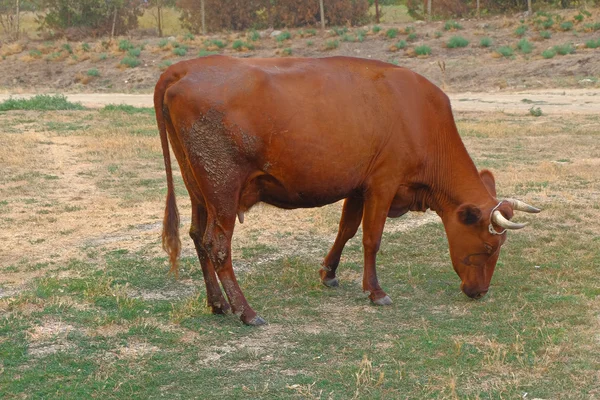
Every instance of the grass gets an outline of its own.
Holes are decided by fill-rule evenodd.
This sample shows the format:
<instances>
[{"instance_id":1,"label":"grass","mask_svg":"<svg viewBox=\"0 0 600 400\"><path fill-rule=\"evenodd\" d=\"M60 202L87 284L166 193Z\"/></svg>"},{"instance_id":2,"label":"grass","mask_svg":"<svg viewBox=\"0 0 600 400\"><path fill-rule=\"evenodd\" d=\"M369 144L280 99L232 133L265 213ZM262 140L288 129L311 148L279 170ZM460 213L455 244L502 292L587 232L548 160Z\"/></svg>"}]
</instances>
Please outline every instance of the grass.
<instances>
[{"instance_id":1,"label":"grass","mask_svg":"<svg viewBox=\"0 0 600 400\"><path fill-rule=\"evenodd\" d=\"M182 57L186 55L188 50L187 47L187 46L180 45L180 46L173 48L172 53L180 57Z\"/></svg>"},{"instance_id":2,"label":"grass","mask_svg":"<svg viewBox=\"0 0 600 400\"><path fill-rule=\"evenodd\" d=\"M293 48L286 48L282 49L282 55L287 56L291 56L293 52L292 49Z\"/></svg>"},{"instance_id":3,"label":"grass","mask_svg":"<svg viewBox=\"0 0 600 400\"><path fill-rule=\"evenodd\" d=\"M120 40L118 45L118 49L123 52L127 52L135 47L130 41L126 39L121 39L123 40Z\"/></svg>"},{"instance_id":4,"label":"grass","mask_svg":"<svg viewBox=\"0 0 600 400\"><path fill-rule=\"evenodd\" d=\"M531 53L533 49L533 45L527 39L523 38L517 43L517 47L523 54L527 54Z\"/></svg>"},{"instance_id":5,"label":"grass","mask_svg":"<svg viewBox=\"0 0 600 400\"><path fill-rule=\"evenodd\" d=\"M595 49L596 48L600 47L600 38L596 40L592 39L588 40L585 44L587 48Z\"/></svg>"},{"instance_id":6,"label":"grass","mask_svg":"<svg viewBox=\"0 0 600 400\"><path fill-rule=\"evenodd\" d=\"M374 34L378 34L381 30L383 28L379 27L381 26L375 25L372 27L372 31Z\"/></svg>"},{"instance_id":7,"label":"grass","mask_svg":"<svg viewBox=\"0 0 600 400\"><path fill-rule=\"evenodd\" d=\"M325 42L325 47L324 45L325 50L333 50L338 48L339 46L339 41L337 40L329 40Z\"/></svg>"},{"instance_id":8,"label":"grass","mask_svg":"<svg viewBox=\"0 0 600 400\"><path fill-rule=\"evenodd\" d=\"M490 38L488 37L484 37L480 39L480 46L483 47L487 48L491 46L492 46L493 42L494 41Z\"/></svg>"},{"instance_id":9,"label":"grass","mask_svg":"<svg viewBox=\"0 0 600 400\"><path fill-rule=\"evenodd\" d=\"M10 98L0 103L0 111L19 110L84 110L85 108L79 103L74 103L67 100L66 96L62 95L37 95L27 99L20 99Z\"/></svg>"},{"instance_id":10,"label":"grass","mask_svg":"<svg viewBox=\"0 0 600 400\"><path fill-rule=\"evenodd\" d=\"M200 50L198 54L198 57L203 57L212 55L219 54L218 52L214 51Z\"/></svg>"},{"instance_id":11,"label":"grass","mask_svg":"<svg viewBox=\"0 0 600 400\"><path fill-rule=\"evenodd\" d=\"M125 104L108 104L101 109L101 112L116 112L128 114L143 114L154 115L154 108L142 107L137 107Z\"/></svg>"},{"instance_id":12,"label":"grass","mask_svg":"<svg viewBox=\"0 0 600 400\"><path fill-rule=\"evenodd\" d=\"M513 56L514 52L512 48L509 46L500 46L502 47L498 47L496 50L497 53L504 57L509 57Z\"/></svg>"},{"instance_id":13,"label":"grass","mask_svg":"<svg viewBox=\"0 0 600 400\"><path fill-rule=\"evenodd\" d=\"M120 65L123 65L129 68L134 68L140 65L141 63L141 61L137 58L129 56L126 56L120 61Z\"/></svg>"},{"instance_id":14,"label":"grass","mask_svg":"<svg viewBox=\"0 0 600 400\"><path fill-rule=\"evenodd\" d=\"M232 45L232 49L239 51L248 50L253 50L255 46L250 43L240 40L235 40Z\"/></svg>"},{"instance_id":15,"label":"grass","mask_svg":"<svg viewBox=\"0 0 600 400\"><path fill-rule=\"evenodd\" d=\"M407 42L403 40L401 40L394 44L394 47L399 50L401 49L405 49L407 46Z\"/></svg>"},{"instance_id":16,"label":"grass","mask_svg":"<svg viewBox=\"0 0 600 400\"><path fill-rule=\"evenodd\" d=\"M131 57L136 57L136 58L140 56L141 54L141 48L137 47L135 48L131 48L133 49L128 50L128 55Z\"/></svg>"},{"instance_id":17,"label":"grass","mask_svg":"<svg viewBox=\"0 0 600 400\"><path fill-rule=\"evenodd\" d=\"M278 43L281 43L287 40L291 40L292 38L292 36L290 32L288 31L284 31L275 37L275 38Z\"/></svg>"},{"instance_id":18,"label":"grass","mask_svg":"<svg viewBox=\"0 0 600 400\"><path fill-rule=\"evenodd\" d=\"M444 30L448 31L457 30L461 30L464 28L459 23L453 20L448 20L450 21L446 21L444 25Z\"/></svg>"},{"instance_id":19,"label":"grass","mask_svg":"<svg viewBox=\"0 0 600 400\"><path fill-rule=\"evenodd\" d=\"M399 32L397 28L391 28L387 30L385 34L387 38L392 39L396 38Z\"/></svg>"},{"instance_id":20,"label":"grass","mask_svg":"<svg viewBox=\"0 0 600 400\"><path fill-rule=\"evenodd\" d=\"M234 315L211 316L204 306L206 296L198 261L186 232L191 212L179 174L174 174L182 218L183 255L179 281L166 275L166 259L160 249L160 222L164 199L164 167L154 119L150 112L131 115L121 107L107 111L17 112L0 115L0 130L23 124L25 118L36 123L91 124L83 131L0 134L4 184L0 186L0 224L6 235L2 256L12 260L1 269L6 282L30 273L26 284L1 287L8 295L0 300L0 344L2 397L11 398L95 398L193 398L297 398L524 398L593 398L597 390L600 344L597 340L600 259L597 253L599 210L595 193L600 174L593 161L597 157L598 123L597 115L545 115L543 124L528 115L454 112L458 128L478 167L493 166L500 196L517 196L545 209L539 216L516 215L515 220L532 222L524 231L510 233L503 248L489 294L478 302L466 298L458 289L459 282L450 265L445 232L437 216L412 213L398 219L388 219L378 258L378 279L396 303L384 308L371 306L361 290L362 255L360 234L348 243L339 270L340 288L328 289L319 284L316 271L336 232L341 204L309 210L284 211L259 206L246 215L246 223L236 226L235 272L251 304L271 324L258 330L243 326ZM35 233L25 221L32 212L36 221ZM7 158L7 154L22 154L29 150L27 164L22 157ZM20 189L17 185L24 178L32 182ZM21 242L16 250L5 241Z\"/></svg>"},{"instance_id":21,"label":"grass","mask_svg":"<svg viewBox=\"0 0 600 400\"><path fill-rule=\"evenodd\" d=\"M534 107L532 106L529 110L530 115L531 115L535 117L539 117L543 115L543 113L540 107Z\"/></svg>"},{"instance_id":22,"label":"grass","mask_svg":"<svg viewBox=\"0 0 600 400\"><path fill-rule=\"evenodd\" d=\"M566 44L558 45L553 47L557 54L562 55L566 55L571 54L575 52L575 48L572 44L568 43Z\"/></svg>"},{"instance_id":23,"label":"grass","mask_svg":"<svg viewBox=\"0 0 600 400\"><path fill-rule=\"evenodd\" d=\"M450 48L460 48L468 46L469 42L468 40L461 36L452 36L447 43L447 47Z\"/></svg>"},{"instance_id":24,"label":"grass","mask_svg":"<svg viewBox=\"0 0 600 400\"><path fill-rule=\"evenodd\" d=\"M573 22L569 21L565 21L560 24L560 29L563 31L570 31L572 30L574 26Z\"/></svg>"},{"instance_id":25,"label":"grass","mask_svg":"<svg viewBox=\"0 0 600 400\"><path fill-rule=\"evenodd\" d=\"M99 70L95 68L92 68L88 70L86 74L91 77L99 77L100 75L100 74Z\"/></svg>"},{"instance_id":26,"label":"grass","mask_svg":"<svg viewBox=\"0 0 600 400\"><path fill-rule=\"evenodd\" d=\"M556 56L556 51L553 49L547 49L542 52L542 57L545 59L550 59Z\"/></svg>"},{"instance_id":27,"label":"grass","mask_svg":"<svg viewBox=\"0 0 600 400\"><path fill-rule=\"evenodd\" d=\"M552 35L550 31L545 30L540 32L540 37L542 37L544 39L550 39Z\"/></svg>"},{"instance_id":28,"label":"grass","mask_svg":"<svg viewBox=\"0 0 600 400\"><path fill-rule=\"evenodd\" d=\"M421 46L416 46L414 50L415 50L415 54L419 56L427 56L431 54L431 49L429 46L425 45L419 45Z\"/></svg>"},{"instance_id":29,"label":"grass","mask_svg":"<svg viewBox=\"0 0 600 400\"><path fill-rule=\"evenodd\" d=\"M248 39L252 41L259 41L261 37L259 32L255 30L251 30L248 34Z\"/></svg>"},{"instance_id":30,"label":"grass","mask_svg":"<svg viewBox=\"0 0 600 400\"><path fill-rule=\"evenodd\" d=\"M525 25L521 25L515 30L514 34L518 37L520 37L524 36L527 31L528 27Z\"/></svg>"}]
</instances>

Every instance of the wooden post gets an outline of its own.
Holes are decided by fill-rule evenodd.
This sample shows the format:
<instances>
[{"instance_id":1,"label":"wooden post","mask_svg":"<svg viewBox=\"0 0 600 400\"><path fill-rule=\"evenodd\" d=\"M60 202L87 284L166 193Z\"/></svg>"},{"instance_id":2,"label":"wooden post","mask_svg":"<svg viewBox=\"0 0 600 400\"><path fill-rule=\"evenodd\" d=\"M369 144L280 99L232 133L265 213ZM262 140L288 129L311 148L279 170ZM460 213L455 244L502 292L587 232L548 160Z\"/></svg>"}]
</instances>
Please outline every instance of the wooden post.
<instances>
[{"instance_id":1,"label":"wooden post","mask_svg":"<svg viewBox=\"0 0 600 400\"><path fill-rule=\"evenodd\" d=\"M203 0L201 0L201 12L202 34L205 35L206 35L206 31L205 12L205 1Z\"/></svg>"},{"instance_id":2,"label":"wooden post","mask_svg":"<svg viewBox=\"0 0 600 400\"><path fill-rule=\"evenodd\" d=\"M323 30L325 29L325 25L324 8L324 4L323 0L321 0L319 1L320 5L320 13L321 25L321 29Z\"/></svg>"},{"instance_id":3,"label":"wooden post","mask_svg":"<svg viewBox=\"0 0 600 400\"><path fill-rule=\"evenodd\" d=\"M20 0L16 0L16 39L19 39L20 35Z\"/></svg>"},{"instance_id":4,"label":"wooden post","mask_svg":"<svg viewBox=\"0 0 600 400\"><path fill-rule=\"evenodd\" d=\"M376 23L380 23L379 3L379 2L380 1L376 0L374 2L375 6L376 16Z\"/></svg>"},{"instance_id":5,"label":"wooden post","mask_svg":"<svg viewBox=\"0 0 600 400\"><path fill-rule=\"evenodd\" d=\"M432 0L427 0L427 9L428 21L431 21L432 17L431 13L432 7Z\"/></svg>"}]
</instances>

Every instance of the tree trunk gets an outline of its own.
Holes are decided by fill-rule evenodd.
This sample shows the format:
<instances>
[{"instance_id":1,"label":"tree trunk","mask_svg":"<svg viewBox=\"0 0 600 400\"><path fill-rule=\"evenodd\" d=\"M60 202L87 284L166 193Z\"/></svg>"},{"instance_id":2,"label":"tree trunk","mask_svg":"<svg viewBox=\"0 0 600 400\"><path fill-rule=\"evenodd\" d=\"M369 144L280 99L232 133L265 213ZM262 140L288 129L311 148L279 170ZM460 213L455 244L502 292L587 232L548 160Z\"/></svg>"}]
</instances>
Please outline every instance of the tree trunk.
<instances>
[{"instance_id":1,"label":"tree trunk","mask_svg":"<svg viewBox=\"0 0 600 400\"><path fill-rule=\"evenodd\" d=\"M161 37L163 36L162 27L162 23L161 0L157 0L157 5L158 31L159 37Z\"/></svg>"},{"instance_id":2,"label":"tree trunk","mask_svg":"<svg viewBox=\"0 0 600 400\"><path fill-rule=\"evenodd\" d=\"M205 1L203 0L201 0L201 12L202 34L205 35L206 35L206 30L205 11Z\"/></svg>"},{"instance_id":3,"label":"tree trunk","mask_svg":"<svg viewBox=\"0 0 600 400\"><path fill-rule=\"evenodd\" d=\"M477 0L476 5L477 9L476 13L478 20L480 17L480 0Z\"/></svg>"},{"instance_id":4,"label":"tree trunk","mask_svg":"<svg viewBox=\"0 0 600 400\"><path fill-rule=\"evenodd\" d=\"M427 15L428 21L431 21L432 17L431 11L432 9L432 0L427 0Z\"/></svg>"},{"instance_id":5,"label":"tree trunk","mask_svg":"<svg viewBox=\"0 0 600 400\"><path fill-rule=\"evenodd\" d=\"M20 35L20 0L17 0L16 3L16 39L19 39Z\"/></svg>"},{"instance_id":6,"label":"tree trunk","mask_svg":"<svg viewBox=\"0 0 600 400\"><path fill-rule=\"evenodd\" d=\"M321 29L324 30L325 28L325 24L324 9L324 5L323 0L321 0L319 1L320 5L320 13L321 25Z\"/></svg>"},{"instance_id":7,"label":"tree trunk","mask_svg":"<svg viewBox=\"0 0 600 400\"><path fill-rule=\"evenodd\" d=\"M379 3L379 2L380 1L376 0L374 2L375 6L376 16L376 23L380 23Z\"/></svg>"},{"instance_id":8,"label":"tree trunk","mask_svg":"<svg viewBox=\"0 0 600 400\"><path fill-rule=\"evenodd\" d=\"M110 38L112 42L112 40L114 36L115 29L117 17L117 7L115 6L113 18L112 28L111 31L111 36Z\"/></svg>"},{"instance_id":9,"label":"tree trunk","mask_svg":"<svg viewBox=\"0 0 600 400\"><path fill-rule=\"evenodd\" d=\"M528 17L532 17L532 0L528 0Z\"/></svg>"}]
</instances>

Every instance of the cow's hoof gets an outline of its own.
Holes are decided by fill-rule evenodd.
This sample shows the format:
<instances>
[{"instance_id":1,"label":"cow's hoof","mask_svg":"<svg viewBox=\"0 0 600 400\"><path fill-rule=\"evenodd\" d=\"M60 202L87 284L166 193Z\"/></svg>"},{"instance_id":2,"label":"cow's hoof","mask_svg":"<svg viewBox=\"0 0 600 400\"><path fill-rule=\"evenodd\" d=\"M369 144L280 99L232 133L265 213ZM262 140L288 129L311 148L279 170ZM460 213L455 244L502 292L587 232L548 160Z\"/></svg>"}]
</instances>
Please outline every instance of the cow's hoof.
<instances>
[{"instance_id":1,"label":"cow's hoof","mask_svg":"<svg viewBox=\"0 0 600 400\"><path fill-rule=\"evenodd\" d=\"M246 325L251 326L260 326L265 325L268 323L263 318L258 315L257 315L249 321L243 321Z\"/></svg>"},{"instance_id":2,"label":"cow's hoof","mask_svg":"<svg viewBox=\"0 0 600 400\"><path fill-rule=\"evenodd\" d=\"M335 278L329 279L322 279L322 284L328 287L338 287L339 285L339 280L336 276Z\"/></svg>"},{"instance_id":3,"label":"cow's hoof","mask_svg":"<svg viewBox=\"0 0 600 400\"><path fill-rule=\"evenodd\" d=\"M372 300L372 302L373 304L381 306L390 305L392 304L392 301L390 297L386 295L382 298L374 300Z\"/></svg>"}]
</instances>

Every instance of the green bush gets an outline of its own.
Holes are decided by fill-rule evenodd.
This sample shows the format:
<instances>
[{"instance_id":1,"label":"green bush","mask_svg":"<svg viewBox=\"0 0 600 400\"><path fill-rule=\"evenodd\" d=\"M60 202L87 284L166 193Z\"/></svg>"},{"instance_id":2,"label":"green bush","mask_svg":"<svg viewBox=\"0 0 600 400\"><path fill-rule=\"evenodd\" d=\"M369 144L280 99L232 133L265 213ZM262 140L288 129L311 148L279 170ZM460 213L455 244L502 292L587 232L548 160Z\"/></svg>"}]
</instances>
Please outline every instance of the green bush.
<instances>
[{"instance_id":1,"label":"green bush","mask_svg":"<svg viewBox=\"0 0 600 400\"><path fill-rule=\"evenodd\" d=\"M137 58L129 56L127 56L123 58L120 63L122 65L124 65L130 68L134 68L140 65L141 63L141 61Z\"/></svg>"},{"instance_id":2,"label":"green bush","mask_svg":"<svg viewBox=\"0 0 600 400\"><path fill-rule=\"evenodd\" d=\"M162 38L164 39L161 39L158 43L159 48L164 48L169 42L166 38Z\"/></svg>"},{"instance_id":3,"label":"green bush","mask_svg":"<svg viewBox=\"0 0 600 400\"><path fill-rule=\"evenodd\" d=\"M342 36L348 32L348 28L346 27L333 27L332 29L334 33L338 36Z\"/></svg>"},{"instance_id":4,"label":"green bush","mask_svg":"<svg viewBox=\"0 0 600 400\"><path fill-rule=\"evenodd\" d=\"M100 72L96 68L92 68L87 71L87 75L93 77L98 77L100 76Z\"/></svg>"},{"instance_id":5,"label":"green bush","mask_svg":"<svg viewBox=\"0 0 600 400\"><path fill-rule=\"evenodd\" d=\"M425 45L423 45L415 47L415 53L418 55L430 55L431 53L431 49L429 46Z\"/></svg>"},{"instance_id":6,"label":"green bush","mask_svg":"<svg viewBox=\"0 0 600 400\"><path fill-rule=\"evenodd\" d=\"M439 38L444 34L440 31L435 31L434 36L435 38Z\"/></svg>"},{"instance_id":7,"label":"green bush","mask_svg":"<svg viewBox=\"0 0 600 400\"><path fill-rule=\"evenodd\" d=\"M597 40L592 39L588 41L587 40L585 44L587 48L591 48L594 49L600 47L600 38Z\"/></svg>"},{"instance_id":8,"label":"green bush","mask_svg":"<svg viewBox=\"0 0 600 400\"><path fill-rule=\"evenodd\" d=\"M33 49L28 52L28 53L31 57L38 58L40 58L42 55L41 51L37 49Z\"/></svg>"},{"instance_id":9,"label":"green bush","mask_svg":"<svg viewBox=\"0 0 600 400\"><path fill-rule=\"evenodd\" d=\"M568 31L572 30L574 25L573 23L569 21L565 21L560 24L560 29L564 31Z\"/></svg>"},{"instance_id":10,"label":"green bush","mask_svg":"<svg viewBox=\"0 0 600 400\"><path fill-rule=\"evenodd\" d=\"M213 51L209 51L202 49L204 50L200 50L198 54L198 57L202 57L218 54L220 53Z\"/></svg>"},{"instance_id":11,"label":"green bush","mask_svg":"<svg viewBox=\"0 0 600 400\"><path fill-rule=\"evenodd\" d=\"M101 53L99 56L99 59L102 60L106 60L108 57L109 56L105 53Z\"/></svg>"},{"instance_id":12,"label":"green bush","mask_svg":"<svg viewBox=\"0 0 600 400\"><path fill-rule=\"evenodd\" d=\"M184 33L183 40L189 41L193 41L195 38L195 36L190 32Z\"/></svg>"},{"instance_id":13,"label":"green bush","mask_svg":"<svg viewBox=\"0 0 600 400\"><path fill-rule=\"evenodd\" d=\"M68 43L66 43L62 45L62 49L67 51L70 54L74 53L73 52L73 50L70 44Z\"/></svg>"},{"instance_id":14,"label":"green bush","mask_svg":"<svg viewBox=\"0 0 600 400\"><path fill-rule=\"evenodd\" d=\"M134 48L134 46L130 41L126 39L121 39L123 40L120 40L118 47L120 51L124 51L122 52L128 51Z\"/></svg>"},{"instance_id":15,"label":"green bush","mask_svg":"<svg viewBox=\"0 0 600 400\"><path fill-rule=\"evenodd\" d=\"M222 41L217 39L214 39L210 41L209 44L211 44L221 49L225 47L226 47L226 43Z\"/></svg>"},{"instance_id":16,"label":"green bush","mask_svg":"<svg viewBox=\"0 0 600 400\"><path fill-rule=\"evenodd\" d=\"M521 25L514 32L516 36L521 37L525 34L527 30L527 26L525 25Z\"/></svg>"},{"instance_id":17,"label":"green bush","mask_svg":"<svg viewBox=\"0 0 600 400\"><path fill-rule=\"evenodd\" d=\"M19 110L85 110L86 108L79 103L69 102L64 95L37 95L28 99L18 99L10 98L0 103L0 111Z\"/></svg>"},{"instance_id":18,"label":"green bush","mask_svg":"<svg viewBox=\"0 0 600 400\"><path fill-rule=\"evenodd\" d=\"M282 54L287 56L291 56L292 54L292 49L290 48L285 48L282 50Z\"/></svg>"},{"instance_id":19,"label":"green bush","mask_svg":"<svg viewBox=\"0 0 600 400\"><path fill-rule=\"evenodd\" d=\"M490 47L493 43L492 39L488 37L482 37L480 41L480 46L483 47Z\"/></svg>"},{"instance_id":20,"label":"green bush","mask_svg":"<svg viewBox=\"0 0 600 400\"><path fill-rule=\"evenodd\" d=\"M533 106L529 109L530 115L537 117L538 117L542 116L543 112L542 112L541 108L537 107L537 108Z\"/></svg>"},{"instance_id":21,"label":"green bush","mask_svg":"<svg viewBox=\"0 0 600 400\"><path fill-rule=\"evenodd\" d=\"M380 32L381 31L381 27L380 27L377 25L375 25L374 27L373 25L372 32L376 34Z\"/></svg>"},{"instance_id":22,"label":"green bush","mask_svg":"<svg viewBox=\"0 0 600 400\"><path fill-rule=\"evenodd\" d=\"M581 14L577 14L574 18L577 22L582 22L584 19L584 15L580 13Z\"/></svg>"},{"instance_id":23,"label":"green bush","mask_svg":"<svg viewBox=\"0 0 600 400\"><path fill-rule=\"evenodd\" d=\"M391 28L387 30L385 34L389 39L393 39L397 37L399 30L395 28Z\"/></svg>"},{"instance_id":24,"label":"green bush","mask_svg":"<svg viewBox=\"0 0 600 400\"><path fill-rule=\"evenodd\" d=\"M287 31L285 31L276 36L276 41L281 43L282 42L286 40L290 40L292 37L291 33Z\"/></svg>"},{"instance_id":25,"label":"green bush","mask_svg":"<svg viewBox=\"0 0 600 400\"><path fill-rule=\"evenodd\" d=\"M465 47L469 44L468 40L461 36L454 36L452 37L451 37L447 44L448 49L449 48L454 48Z\"/></svg>"},{"instance_id":26,"label":"green bush","mask_svg":"<svg viewBox=\"0 0 600 400\"><path fill-rule=\"evenodd\" d=\"M259 32L255 30L251 30L249 34L248 35L249 40L254 41L259 41L260 39L260 34Z\"/></svg>"},{"instance_id":27,"label":"green bush","mask_svg":"<svg viewBox=\"0 0 600 400\"><path fill-rule=\"evenodd\" d=\"M87 52L91 51L90 50L90 45L87 43L82 43L81 46L82 51Z\"/></svg>"},{"instance_id":28,"label":"green bush","mask_svg":"<svg viewBox=\"0 0 600 400\"><path fill-rule=\"evenodd\" d=\"M552 36L550 31L545 30L540 32L540 36L545 39L550 39L551 37Z\"/></svg>"},{"instance_id":29,"label":"green bush","mask_svg":"<svg viewBox=\"0 0 600 400\"><path fill-rule=\"evenodd\" d=\"M409 41L413 41L417 40L418 37L416 33L412 32L414 33L410 33L407 37L408 42Z\"/></svg>"},{"instance_id":30,"label":"green bush","mask_svg":"<svg viewBox=\"0 0 600 400\"><path fill-rule=\"evenodd\" d=\"M552 49L547 49L542 52L542 57L546 59L550 59L556 56L556 51Z\"/></svg>"},{"instance_id":31,"label":"green bush","mask_svg":"<svg viewBox=\"0 0 600 400\"><path fill-rule=\"evenodd\" d=\"M394 44L394 46L398 49L403 49L407 47L407 42L403 40L401 40Z\"/></svg>"},{"instance_id":32,"label":"green bush","mask_svg":"<svg viewBox=\"0 0 600 400\"><path fill-rule=\"evenodd\" d=\"M328 40L325 44L325 48L326 50L330 50L337 49L339 46L339 41L337 40Z\"/></svg>"},{"instance_id":33,"label":"green bush","mask_svg":"<svg viewBox=\"0 0 600 400\"><path fill-rule=\"evenodd\" d=\"M363 42L366 36L366 32L362 29L360 29L356 31L357 37L357 41L362 42Z\"/></svg>"},{"instance_id":34,"label":"green bush","mask_svg":"<svg viewBox=\"0 0 600 400\"><path fill-rule=\"evenodd\" d=\"M168 60L164 60L160 62L159 65L158 65L161 70L165 70L166 69L170 66L172 65L172 61Z\"/></svg>"},{"instance_id":35,"label":"green bush","mask_svg":"<svg viewBox=\"0 0 600 400\"><path fill-rule=\"evenodd\" d=\"M241 40L237 40L233 42L232 47L234 50L241 51L245 48L251 50L255 49L254 48L254 45L251 44L243 41Z\"/></svg>"},{"instance_id":36,"label":"green bush","mask_svg":"<svg viewBox=\"0 0 600 400\"><path fill-rule=\"evenodd\" d=\"M531 53L533 49L533 46L527 39L523 38L517 43L517 47L522 53L527 54Z\"/></svg>"},{"instance_id":37,"label":"green bush","mask_svg":"<svg viewBox=\"0 0 600 400\"><path fill-rule=\"evenodd\" d=\"M354 36L349 34L344 34L342 37L342 41L345 42L354 42L356 40Z\"/></svg>"},{"instance_id":38,"label":"green bush","mask_svg":"<svg viewBox=\"0 0 600 400\"><path fill-rule=\"evenodd\" d=\"M180 46L173 48L173 54L174 54L181 57L185 56L187 53L187 46L180 45Z\"/></svg>"},{"instance_id":39,"label":"green bush","mask_svg":"<svg viewBox=\"0 0 600 400\"><path fill-rule=\"evenodd\" d=\"M593 32L600 30L600 22L595 22L597 23L589 23L584 25L584 29L587 31L595 31Z\"/></svg>"},{"instance_id":40,"label":"green bush","mask_svg":"<svg viewBox=\"0 0 600 400\"><path fill-rule=\"evenodd\" d=\"M575 47L571 44L564 44L562 45L558 45L553 48L556 52L556 53L560 55L564 55L571 54L575 52Z\"/></svg>"},{"instance_id":41,"label":"green bush","mask_svg":"<svg viewBox=\"0 0 600 400\"><path fill-rule=\"evenodd\" d=\"M309 39L306 43L309 47L314 45L314 41L310 40Z\"/></svg>"},{"instance_id":42,"label":"green bush","mask_svg":"<svg viewBox=\"0 0 600 400\"><path fill-rule=\"evenodd\" d=\"M503 46L498 48L495 51L504 57L511 57L513 54L513 50L511 47L507 46Z\"/></svg>"},{"instance_id":43,"label":"green bush","mask_svg":"<svg viewBox=\"0 0 600 400\"><path fill-rule=\"evenodd\" d=\"M128 55L132 57L136 57L136 58L140 56L141 54L141 49L139 48L133 48L128 51Z\"/></svg>"},{"instance_id":44,"label":"green bush","mask_svg":"<svg viewBox=\"0 0 600 400\"><path fill-rule=\"evenodd\" d=\"M448 20L450 21L446 21L444 25L444 30L448 31L451 30L460 30L464 28L457 22L452 20Z\"/></svg>"}]
</instances>

